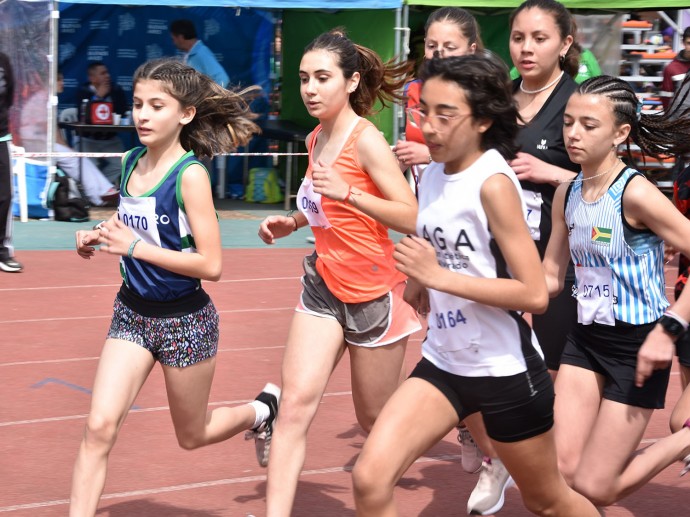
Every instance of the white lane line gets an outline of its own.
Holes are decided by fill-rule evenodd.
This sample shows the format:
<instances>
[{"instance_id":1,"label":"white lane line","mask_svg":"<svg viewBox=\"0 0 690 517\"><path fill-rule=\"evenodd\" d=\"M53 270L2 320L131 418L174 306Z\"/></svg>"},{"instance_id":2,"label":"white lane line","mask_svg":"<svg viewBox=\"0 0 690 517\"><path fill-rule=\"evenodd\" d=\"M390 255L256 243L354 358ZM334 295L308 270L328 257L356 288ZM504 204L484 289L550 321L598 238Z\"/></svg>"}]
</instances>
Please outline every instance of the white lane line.
<instances>
[{"instance_id":1,"label":"white lane line","mask_svg":"<svg viewBox=\"0 0 690 517\"><path fill-rule=\"evenodd\" d=\"M74 321L79 320L108 319L112 318L112 314L107 315L81 316L54 318L44 318L15 320L0 320L0 324L29 323L60 321ZM289 310L294 310L295 306L293 305L288 307L263 308L249 309L218 310L218 314L227 314L257 312L271 312Z\"/></svg>"},{"instance_id":2,"label":"white lane line","mask_svg":"<svg viewBox=\"0 0 690 517\"><path fill-rule=\"evenodd\" d=\"M77 285L55 286L31 287L0 288L0 292L11 292L34 291L50 290L73 289L96 288L108 288L119 287L122 283L117 283L115 284L95 284ZM258 282L294 280L299 280L301 276L295 276L293 277L281 277L259 278L232 279L220 280L211 284L235 283Z\"/></svg>"},{"instance_id":3,"label":"white lane line","mask_svg":"<svg viewBox=\"0 0 690 517\"><path fill-rule=\"evenodd\" d=\"M73 358L56 359L44 360L24 361L4 363L0 363L0 367L35 365L76 362L99 360L99 356L93 356L95 357ZM262 346L238 348L219 348L217 353L240 352L249 351L266 350L283 349L285 345L279 345L275 346Z\"/></svg>"},{"instance_id":4,"label":"white lane line","mask_svg":"<svg viewBox=\"0 0 690 517\"><path fill-rule=\"evenodd\" d=\"M0 367L22 366L29 365L37 365L58 363L62 363L77 362L98 360L100 357L85 357L83 358L71 358L59 359L45 360L27 361L23 361L4 363L0 363Z\"/></svg>"},{"instance_id":5,"label":"white lane line","mask_svg":"<svg viewBox=\"0 0 690 517\"><path fill-rule=\"evenodd\" d=\"M216 480L146 489L106 494L101 495L101 500L110 500L174 492L204 488L265 481L267 475L258 475ZM70 504L68 499L47 501L0 507L0 512L9 512L54 506L60 506ZM343 473L352 471L352 466L340 466L308 470L301 472L301 476L315 476L336 473ZM439 455L437 456L424 456L418 459L414 464L445 461L460 461L461 455Z\"/></svg>"},{"instance_id":6,"label":"white lane line","mask_svg":"<svg viewBox=\"0 0 690 517\"><path fill-rule=\"evenodd\" d=\"M45 423L66 421L84 419L89 415L85 414L79 414L77 415L68 415L53 417L34 419L16 421L0 422L0 427L9 427L23 425L41 424ZM208 406L234 406L251 402L254 399L243 399L236 400L209 402ZM143 408L130 410L129 414L146 413L154 412L169 411L169 406L163 406L159 407ZM341 392L335 392L325 393L323 397L329 397L352 396L352 391L343 391Z\"/></svg>"}]
</instances>

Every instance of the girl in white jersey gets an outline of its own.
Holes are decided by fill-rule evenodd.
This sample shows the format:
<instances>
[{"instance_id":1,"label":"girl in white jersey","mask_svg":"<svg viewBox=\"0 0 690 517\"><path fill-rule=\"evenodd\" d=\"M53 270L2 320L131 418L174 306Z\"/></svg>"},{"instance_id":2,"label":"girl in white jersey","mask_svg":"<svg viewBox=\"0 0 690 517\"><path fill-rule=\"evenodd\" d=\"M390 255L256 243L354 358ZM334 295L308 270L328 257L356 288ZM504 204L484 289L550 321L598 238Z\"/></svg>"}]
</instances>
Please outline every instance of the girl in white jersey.
<instances>
[{"instance_id":1,"label":"girl in white jersey","mask_svg":"<svg viewBox=\"0 0 690 517\"><path fill-rule=\"evenodd\" d=\"M76 234L77 253L85 259L93 258L96 244L105 253L120 256L123 283L115 301L113 318L95 376L90 411L73 473L70 516L94 516L105 483L108 458L127 413L156 362L160 362L165 379L171 416L179 445L187 450L218 442L249 429L256 435L258 460L265 464L267 452L259 436L271 427L276 414L279 389L269 384L251 404L207 410L219 337L218 312L201 286L201 280L218 281L222 267L220 234L208 174L197 158L227 152L247 143L257 128L243 94L226 90L192 68L174 60L157 60L140 65L133 77L133 116L139 139L145 147L135 148L124 156L119 208L110 220Z\"/></svg>"},{"instance_id":2,"label":"girl in white jersey","mask_svg":"<svg viewBox=\"0 0 690 517\"><path fill-rule=\"evenodd\" d=\"M520 312L543 313L548 301L538 253L528 230L518 180L506 161L516 154L517 111L512 99L507 69L496 58L476 55L429 60L424 66L420 109L411 111L421 128L434 160L424 173L420 187L417 236L407 236L396 247L397 267L410 277L406 298L415 301L426 287L430 298L429 327L423 346L423 359L387 403L376 422L352 473L358 516L395 516L394 487L409 466L467 416L480 412L495 449L519 487L525 506L536 514L589 517L599 515L591 503L568 487L558 470L553 432L553 385L532 332Z\"/></svg>"},{"instance_id":3,"label":"girl in white jersey","mask_svg":"<svg viewBox=\"0 0 690 517\"><path fill-rule=\"evenodd\" d=\"M684 253L690 252L690 223L658 189L641 174L618 160L617 147L631 138L647 155L680 154L690 151L690 120L684 115L678 118L667 115L641 115L641 106L632 88L625 81L605 75L582 82L570 99L565 109L563 134L570 160L581 165L582 173L559 187L554 198L553 229L543 262L550 296L562 290L567 263L572 256L577 280L574 294L578 303L578 322L568 338L556 382L555 426L560 468L570 485L601 507L609 505L633 492L674 461L681 460L690 453L690 422L677 432L652 444L641 453L637 449L654 409L663 408L671 363L653 373L644 384L635 384L636 357L643 340L657 324L677 336L687 324L666 308L663 240Z\"/></svg>"}]
</instances>

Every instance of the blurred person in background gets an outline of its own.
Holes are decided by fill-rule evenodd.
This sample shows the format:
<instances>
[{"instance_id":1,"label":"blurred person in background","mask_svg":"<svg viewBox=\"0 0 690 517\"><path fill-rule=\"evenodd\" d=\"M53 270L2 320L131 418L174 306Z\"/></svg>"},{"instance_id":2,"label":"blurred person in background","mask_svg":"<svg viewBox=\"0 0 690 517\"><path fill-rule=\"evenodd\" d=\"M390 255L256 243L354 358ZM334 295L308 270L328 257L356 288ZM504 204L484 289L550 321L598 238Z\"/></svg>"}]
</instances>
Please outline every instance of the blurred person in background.
<instances>
[{"instance_id":1,"label":"blurred person in background","mask_svg":"<svg viewBox=\"0 0 690 517\"><path fill-rule=\"evenodd\" d=\"M109 111L112 124L112 114L124 115L128 109L127 97L121 86L112 82L108 68L103 62L97 61L89 64L87 68L88 80L77 92L76 103L81 107L83 103L87 103L86 123L96 123L94 112L105 114ZM115 131L91 131L80 134L82 139L81 148L84 152L95 153L124 153L124 145ZM121 157L98 158L97 162L100 169L109 181L115 185L119 184L121 172Z\"/></svg>"},{"instance_id":2,"label":"blurred person in background","mask_svg":"<svg viewBox=\"0 0 690 517\"><path fill-rule=\"evenodd\" d=\"M211 50L197 36L195 25L191 20L185 19L179 19L172 22L169 27L172 40L176 48L184 53L183 62L200 72L208 76L221 86L226 87L230 81L228 75Z\"/></svg>"},{"instance_id":3,"label":"blurred person in background","mask_svg":"<svg viewBox=\"0 0 690 517\"><path fill-rule=\"evenodd\" d=\"M12 243L12 230L13 226L12 205L13 186L12 177L12 167L10 149L12 137L9 131L9 111L13 102L14 90L14 81L13 70L8 56L0 51L0 270L7 272L19 272L24 268L14 257L14 249Z\"/></svg>"},{"instance_id":4,"label":"blurred person in background","mask_svg":"<svg viewBox=\"0 0 690 517\"><path fill-rule=\"evenodd\" d=\"M668 109L671 100L674 96L677 86L682 80L687 72L690 71L690 26L684 29L682 38L683 48L678 52L676 56L663 70L663 78L659 94L665 111Z\"/></svg>"}]
</instances>

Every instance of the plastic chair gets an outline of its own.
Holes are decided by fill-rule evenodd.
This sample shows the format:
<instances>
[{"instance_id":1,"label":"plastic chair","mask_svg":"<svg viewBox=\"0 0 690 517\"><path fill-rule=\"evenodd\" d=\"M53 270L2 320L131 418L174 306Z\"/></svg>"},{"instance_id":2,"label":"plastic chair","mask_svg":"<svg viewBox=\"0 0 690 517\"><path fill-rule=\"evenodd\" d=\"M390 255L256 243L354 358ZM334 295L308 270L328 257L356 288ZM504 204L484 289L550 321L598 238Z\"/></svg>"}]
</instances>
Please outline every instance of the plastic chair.
<instances>
[{"instance_id":1,"label":"plastic chair","mask_svg":"<svg viewBox=\"0 0 690 517\"><path fill-rule=\"evenodd\" d=\"M71 108L66 108L61 111L58 115L58 123L73 123L78 121L78 109L75 107ZM65 142L67 142L70 147L76 147L78 144L78 136L75 135L72 139L72 131L69 131L64 128L60 129L63 138Z\"/></svg>"},{"instance_id":2,"label":"plastic chair","mask_svg":"<svg viewBox=\"0 0 690 517\"><path fill-rule=\"evenodd\" d=\"M77 108L67 108L61 111L58 117L58 122L70 123L78 121L78 112Z\"/></svg>"}]
</instances>

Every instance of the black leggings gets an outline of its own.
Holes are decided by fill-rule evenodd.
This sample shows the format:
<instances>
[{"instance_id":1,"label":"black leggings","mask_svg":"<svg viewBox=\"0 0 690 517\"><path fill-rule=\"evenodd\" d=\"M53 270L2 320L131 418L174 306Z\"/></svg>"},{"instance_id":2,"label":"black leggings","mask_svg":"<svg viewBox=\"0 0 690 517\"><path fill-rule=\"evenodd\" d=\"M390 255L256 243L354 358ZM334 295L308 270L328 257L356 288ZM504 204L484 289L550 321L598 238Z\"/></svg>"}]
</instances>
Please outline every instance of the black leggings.
<instances>
[{"instance_id":1,"label":"black leggings","mask_svg":"<svg viewBox=\"0 0 690 517\"><path fill-rule=\"evenodd\" d=\"M14 255L14 250L12 244L12 197L13 193L12 170L10 152L10 140L0 142L0 260L6 260Z\"/></svg>"}]
</instances>

